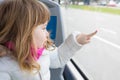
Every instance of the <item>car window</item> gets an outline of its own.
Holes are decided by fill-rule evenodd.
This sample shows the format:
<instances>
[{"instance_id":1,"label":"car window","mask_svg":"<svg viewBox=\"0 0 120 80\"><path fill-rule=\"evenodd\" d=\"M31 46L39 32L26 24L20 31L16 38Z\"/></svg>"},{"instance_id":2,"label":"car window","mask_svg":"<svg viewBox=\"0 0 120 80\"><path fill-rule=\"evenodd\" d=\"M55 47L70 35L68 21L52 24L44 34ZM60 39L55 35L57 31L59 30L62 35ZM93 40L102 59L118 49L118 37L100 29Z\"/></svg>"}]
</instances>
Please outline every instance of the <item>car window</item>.
<instances>
[{"instance_id":1,"label":"car window","mask_svg":"<svg viewBox=\"0 0 120 80\"><path fill-rule=\"evenodd\" d=\"M120 70L119 72L120 64L120 24L120 9L119 5L120 1L118 0L115 1L111 0L107 2L105 0L96 2L96 1L93 0L89 5L84 5L85 2L70 2L66 9L62 1L61 7L63 18L65 29L65 33L66 37L71 33L74 31L79 31L84 33L88 33L98 30L98 33L92 38L90 43L88 44L83 46L81 50L76 53L76 54L72 59L87 76L90 80L119 80L120 78Z\"/></svg>"}]
</instances>

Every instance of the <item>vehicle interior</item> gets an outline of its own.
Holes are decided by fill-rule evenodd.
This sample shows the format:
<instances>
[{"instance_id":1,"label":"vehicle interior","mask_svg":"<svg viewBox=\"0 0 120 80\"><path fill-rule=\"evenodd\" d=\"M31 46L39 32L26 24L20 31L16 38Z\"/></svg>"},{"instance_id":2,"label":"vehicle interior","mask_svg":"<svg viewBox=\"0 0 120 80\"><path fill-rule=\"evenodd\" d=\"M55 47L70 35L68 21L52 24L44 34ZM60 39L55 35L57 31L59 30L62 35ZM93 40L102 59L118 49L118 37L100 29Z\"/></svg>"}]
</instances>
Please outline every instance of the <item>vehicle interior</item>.
<instances>
[{"instance_id":1,"label":"vehicle interior","mask_svg":"<svg viewBox=\"0 0 120 80\"><path fill-rule=\"evenodd\" d=\"M66 36L65 27L67 30L67 34L71 33L72 31L77 30L81 32L91 32L94 30L98 29L99 33L96 34L92 39L91 43L86 46L80 50L80 52L77 53L77 55L73 56L64 67L55 69L50 69L51 75L51 79L49 80L119 80L120 78L120 70L119 72L120 65L120 39L120 34L119 36L120 30L120 4L120 0L91 0L91 2L92 3L89 3L90 0L37 0L43 2L49 9L51 14L50 16L50 20L47 26L47 30L50 32L50 37L53 41L55 45L57 47L65 40ZM69 3L70 4L77 4L77 6L75 5L70 6L70 7L73 7L69 9L67 4L65 2L68 1L75 1L77 2ZM108 5L107 2L114 1L118 1L117 2L113 7L113 4ZM105 11L110 11L110 9L113 10L109 14ZM64 21L63 23L63 19L66 19L65 23ZM78 9L78 6L80 6L82 7ZM77 1L81 1L78 4ZM86 6L90 4L92 4L90 6ZM115 11L115 14L110 14L113 13L114 13ZM91 9L91 11L89 10L87 9ZM1 3L2 0L0 0ZM86 3L86 4L83 3L87 2ZM60 5L61 2L62 5ZM63 24L66 23L66 25ZM79 55L78 53L79 53L81 54ZM94 2L97 1L99 2ZM94 12L93 10L94 8ZM102 10L103 8L103 12ZM63 16L62 14L63 12ZM66 27L67 25L67 29Z\"/></svg>"}]
</instances>

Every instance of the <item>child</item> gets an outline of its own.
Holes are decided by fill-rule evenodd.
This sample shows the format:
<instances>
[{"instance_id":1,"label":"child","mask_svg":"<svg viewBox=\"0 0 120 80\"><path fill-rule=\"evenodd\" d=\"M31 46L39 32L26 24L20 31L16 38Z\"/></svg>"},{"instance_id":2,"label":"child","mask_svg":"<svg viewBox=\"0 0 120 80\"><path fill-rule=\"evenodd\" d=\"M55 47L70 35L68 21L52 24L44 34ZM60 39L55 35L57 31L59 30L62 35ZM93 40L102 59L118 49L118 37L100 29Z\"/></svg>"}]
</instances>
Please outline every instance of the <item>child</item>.
<instances>
[{"instance_id":1,"label":"child","mask_svg":"<svg viewBox=\"0 0 120 80\"><path fill-rule=\"evenodd\" d=\"M82 45L89 43L91 37L95 35L97 31L87 35L88 34L79 34L79 32L75 32L68 36L68 38L57 48L53 48L52 45L53 45L50 39L49 40L49 35L47 31L46 30L46 26L50 18L50 14L49 11L45 5L39 1L35 0L2 0L0 4L0 80L50 80L50 73L49 68L56 68L63 67L70 59L74 54L77 51L82 47Z\"/></svg>"}]
</instances>

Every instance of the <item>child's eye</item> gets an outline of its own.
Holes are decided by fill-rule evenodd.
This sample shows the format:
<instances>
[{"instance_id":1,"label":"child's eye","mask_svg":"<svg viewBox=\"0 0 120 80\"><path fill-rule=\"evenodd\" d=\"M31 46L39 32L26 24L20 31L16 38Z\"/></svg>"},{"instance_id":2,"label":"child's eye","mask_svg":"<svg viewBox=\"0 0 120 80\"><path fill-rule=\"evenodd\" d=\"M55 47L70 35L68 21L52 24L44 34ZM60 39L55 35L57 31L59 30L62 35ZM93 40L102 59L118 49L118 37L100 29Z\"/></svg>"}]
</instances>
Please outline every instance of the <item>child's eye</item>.
<instances>
[{"instance_id":1,"label":"child's eye","mask_svg":"<svg viewBox=\"0 0 120 80\"><path fill-rule=\"evenodd\" d=\"M44 30L46 30L46 28L41 29Z\"/></svg>"}]
</instances>

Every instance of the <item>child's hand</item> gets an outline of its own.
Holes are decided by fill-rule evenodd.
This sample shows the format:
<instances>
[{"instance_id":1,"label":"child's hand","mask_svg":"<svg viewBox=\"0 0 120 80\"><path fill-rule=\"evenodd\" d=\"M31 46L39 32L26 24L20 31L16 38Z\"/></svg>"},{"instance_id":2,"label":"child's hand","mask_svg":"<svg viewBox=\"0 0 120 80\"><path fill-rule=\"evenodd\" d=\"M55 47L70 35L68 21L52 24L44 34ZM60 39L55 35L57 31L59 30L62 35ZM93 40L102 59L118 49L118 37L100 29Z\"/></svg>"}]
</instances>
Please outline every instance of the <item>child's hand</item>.
<instances>
[{"instance_id":1,"label":"child's hand","mask_svg":"<svg viewBox=\"0 0 120 80\"><path fill-rule=\"evenodd\" d=\"M92 37L97 33L97 29L95 32L88 34L83 34L83 33L77 36L76 39L77 37L77 42L82 45L89 43L91 38Z\"/></svg>"}]
</instances>

